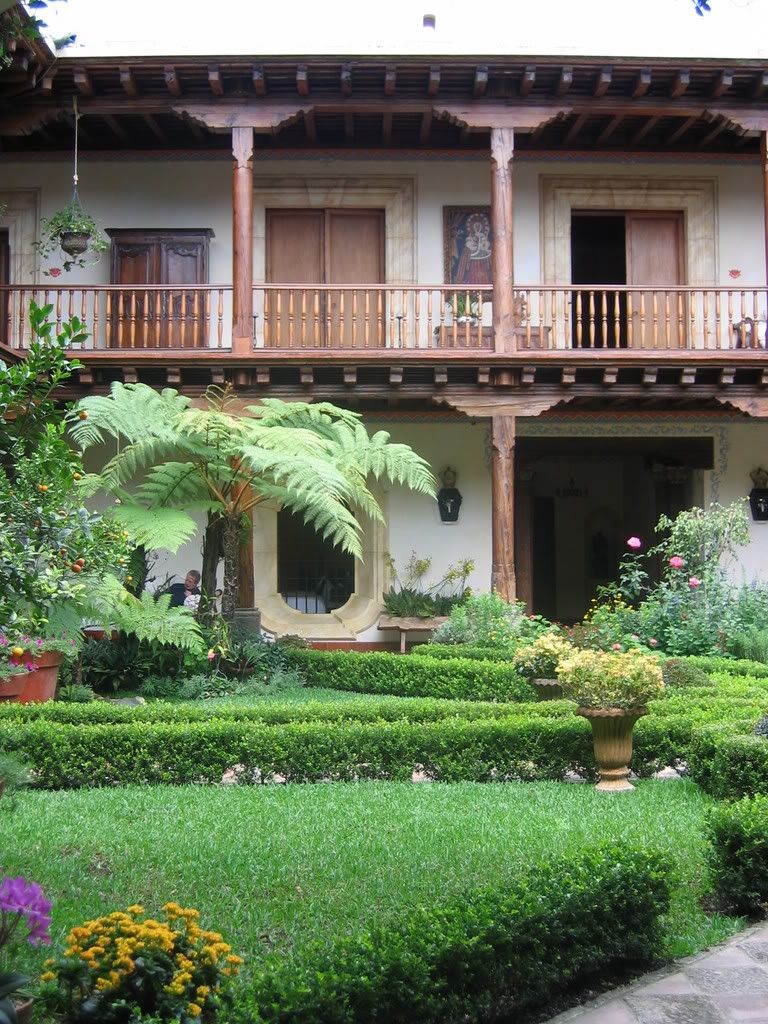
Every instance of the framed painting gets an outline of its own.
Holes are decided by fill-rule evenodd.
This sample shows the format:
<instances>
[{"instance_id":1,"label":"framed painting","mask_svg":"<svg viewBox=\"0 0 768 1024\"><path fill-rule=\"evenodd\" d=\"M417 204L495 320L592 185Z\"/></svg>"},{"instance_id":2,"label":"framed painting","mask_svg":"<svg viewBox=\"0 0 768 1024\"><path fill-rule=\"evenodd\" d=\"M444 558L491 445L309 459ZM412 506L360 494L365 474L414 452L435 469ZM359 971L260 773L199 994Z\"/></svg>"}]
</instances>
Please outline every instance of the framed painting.
<instances>
[{"instance_id":1,"label":"framed painting","mask_svg":"<svg viewBox=\"0 0 768 1024\"><path fill-rule=\"evenodd\" d=\"M450 206L443 209L444 267L445 283L463 285L492 285L491 251L492 241L490 206Z\"/></svg>"}]
</instances>

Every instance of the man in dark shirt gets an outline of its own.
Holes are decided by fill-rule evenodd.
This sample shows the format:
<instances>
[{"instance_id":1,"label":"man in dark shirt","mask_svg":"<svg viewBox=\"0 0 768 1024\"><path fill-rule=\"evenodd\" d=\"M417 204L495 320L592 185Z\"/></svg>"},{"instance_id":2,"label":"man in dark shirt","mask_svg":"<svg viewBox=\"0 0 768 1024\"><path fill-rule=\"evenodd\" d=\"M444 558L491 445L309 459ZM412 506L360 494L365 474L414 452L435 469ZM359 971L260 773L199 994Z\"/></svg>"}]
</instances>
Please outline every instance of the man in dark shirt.
<instances>
[{"instance_id":1,"label":"man in dark shirt","mask_svg":"<svg viewBox=\"0 0 768 1024\"><path fill-rule=\"evenodd\" d=\"M168 591L171 596L170 607L183 606L187 597L194 595L199 596L201 592L199 586L201 575L197 570L189 570L186 575L184 583L176 583L171 585Z\"/></svg>"}]
</instances>

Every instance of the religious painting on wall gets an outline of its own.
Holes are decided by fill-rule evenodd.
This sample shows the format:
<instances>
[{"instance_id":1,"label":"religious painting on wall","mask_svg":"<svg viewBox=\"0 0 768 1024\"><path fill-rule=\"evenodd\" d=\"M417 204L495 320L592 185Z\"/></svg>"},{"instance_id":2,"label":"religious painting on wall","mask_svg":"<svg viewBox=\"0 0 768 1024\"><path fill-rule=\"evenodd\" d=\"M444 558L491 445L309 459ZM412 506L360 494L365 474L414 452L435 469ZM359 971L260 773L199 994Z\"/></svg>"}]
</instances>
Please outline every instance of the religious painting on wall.
<instances>
[{"instance_id":1,"label":"religious painting on wall","mask_svg":"<svg viewBox=\"0 0 768 1024\"><path fill-rule=\"evenodd\" d=\"M446 284L471 285L492 285L491 252L491 222L490 207L480 206L451 207L443 207L444 223L444 271Z\"/></svg>"}]
</instances>

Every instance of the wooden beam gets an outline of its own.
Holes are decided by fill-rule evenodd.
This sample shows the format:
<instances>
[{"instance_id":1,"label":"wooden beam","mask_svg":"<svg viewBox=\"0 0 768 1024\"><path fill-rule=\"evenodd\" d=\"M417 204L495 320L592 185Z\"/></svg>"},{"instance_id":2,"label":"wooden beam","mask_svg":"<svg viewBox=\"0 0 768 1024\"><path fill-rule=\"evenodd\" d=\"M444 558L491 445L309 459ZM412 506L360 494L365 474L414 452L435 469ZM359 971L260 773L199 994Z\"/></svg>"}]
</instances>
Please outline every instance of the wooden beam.
<instances>
[{"instance_id":1,"label":"wooden beam","mask_svg":"<svg viewBox=\"0 0 768 1024\"><path fill-rule=\"evenodd\" d=\"M105 115L103 119L113 133L124 146L128 146L130 141L130 137L128 133L113 115Z\"/></svg>"},{"instance_id":2,"label":"wooden beam","mask_svg":"<svg viewBox=\"0 0 768 1024\"><path fill-rule=\"evenodd\" d=\"M570 66L564 66L561 70L555 93L556 97L561 97L567 94L571 87L573 80L573 68Z\"/></svg>"},{"instance_id":3,"label":"wooden beam","mask_svg":"<svg viewBox=\"0 0 768 1024\"><path fill-rule=\"evenodd\" d=\"M623 115L619 114L611 118L599 134L596 141L597 146L603 144L615 131L624 119Z\"/></svg>"},{"instance_id":4,"label":"wooden beam","mask_svg":"<svg viewBox=\"0 0 768 1024\"><path fill-rule=\"evenodd\" d=\"M79 67L73 70L73 79L78 93L82 96L90 98L94 95L93 85L90 73L86 68Z\"/></svg>"},{"instance_id":5,"label":"wooden beam","mask_svg":"<svg viewBox=\"0 0 768 1024\"><path fill-rule=\"evenodd\" d=\"M661 119L660 116L653 116L646 119L646 120L633 135L630 140L630 145L633 146L637 145L646 135L652 131Z\"/></svg>"},{"instance_id":6,"label":"wooden beam","mask_svg":"<svg viewBox=\"0 0 768 1024\"><path fill-rule=\"evenodd\" d=\"M344 115L344 124L345 140L350 143L354 141L354 116L351 112Z\"/></svg>"},{"instance_id":7,"label":"wooden beam","mask_svg":"<svg viewBox=\"0 0 768 1024\"><path fill-rule=\"evenodd\" d=\"M670 89L670 98L677 99L685 93L690 83L690 71L686 69L679 69L676 73Z\"/></svg>"},{"instance_id":8,"label":"wooden beam","mask_svg":"<svg viewBox=\"0 0 768 1024\"><path fill-rule=\"evenodd\" d=\"M262 97L265 96L267 91L266 86L266 81L264 71L262 65L254 65L252 69L252 84L255 95Z\"/></svg>"},{"instance_id":9,"label":"wooden beam","mask_svg":"<svg viewBox=\"0 0 768 1024\"><path fill-rule=\"evenodd\" d=\"M760 155L762 175L763 191L763 223L765 254L765 261L766 281L768 284L768 130L761 131L760 145Z\"/></svg>"},{"instance_id":10,"label":"wooden beam","mask_svg":"<svg viewBox=\"0 0 768 1024\"><path fill-rule=\"evenodd\" d=\"M396 81L397 73L395 65L387 65L385 72L384 95L387 96L393 96L396 91Z\"/></svg>"},{"instance_id":11,"label":"wooden beam","mask_svg":"<svg viewBox=\"0 0 768 1024\"><path fill-rule=\"evenodd\" d=\"M446 118L453 123L476 129L509 128L517 131L534 130L538 127L560 117L567 116L574 112L573 106L552 104L547 105L507 104L468 101L464 104L442 102L435 105L435 114Z\"/></svg>"},{"instance_id":12,"label":"wooden beam","mask_svg":"<svg viewBox=\"0 0 768 1024\"><path fill-rule=\"evenodd\" d=\"M126 95L130 97L136 97L140 94L137 83L131 67L127 65L121 65L119 68L119 76L121 85Z\"/></svg>"},{"instance_id":13,"label":"wooden beam","mask_svg":"<svg viewBox=\"0 0 768 1024\"><path fill-rule=\"evenodd\" d=\"M53 67L46 72L41 81L41 90L44 96L51 96L53 93L54 80L57 72L57 68Z\"/></svg>"},{"instance_id":14,"label":"wooden beam","mask_svg":"<svg viewBox=\"0 0 768 1024\"><path fill-rule=\"evenodd\" d=\"M308 96L310 91L307 65L303 64L298 64L296 72L296 84L297 92L302 96Z\"/></svg>"},{"instance_id":15,"label":"wooden beam","mask_svg":"<svg viewBox=\"0 0 768 1024\"><path fill-rule=\"evenodd\" d=\"M586 111L577 116L568 130L565 136L565 143L570 144L573 142L580 132L587 120L589 115Z\"/></svg>"},{"instance_id":16,"label":"wooden beam","mask_svg":"<svg viewBox=\"0 0 768 1024\"><path fill-rule=\"evenodd\" d=\"M669 135L665 142L666 146L673 146L684 134L688 132L693 125L698 122L699 118L697 117L689 117L676 129Z\"/></svg>"},{"instance_id":17,"label":"wooden beam","mask_svg":"<svg viewBox=\"0 0 768 1024\"><path fill-rule=\"evenodd\" d=\"M156 119L156 118L151 115L144 115L143 119L155 137L161 144L166 145L168 144L168 138L166 134L162 129Z\"/></svg>"},{"instance_id":18,"label":"wooden beam","mask_svg":"<svg viewBox=\"0 0 768 1024\"><path fill-rule=\"evenodd\" d=\"M389 145L391 143L392 133L393 115L391 111L385 111L383 115L382 126L382 140L385 145Z\"/></svg>"},{"instance_id":19,"label":"wooden beam","mask_svg":"<svg viewBox=\"0 0 768 1024\"><path fill-rule=\"evenodd\" d=\"M163 70L166 87L169 93L175 97L181 97L182 93L181 85L174 65L166 65Z\"/></svg>"},{"instance_id":20,"label":"wooden beam","mask_svg":"<svg viewBox=\"0 0 768 1024\"><path fill-rule=\"evenodd\" d=\"M514 505L516 420L514 416L493 415L491 421L492 528L492 566L491 589L509 602L516 598L515 552L514 540L515 534L515 509Z\"/></svg>"},{"instance_id":21,"label":"wooden beam","mask_svg":"<svg viewBox=\"0 0 768 1024\"><path fill-rule=\"evenodd\" d=\"M730 71L722 70L711 87L710 95L712 99L717 99L724 95L731 87L733 83L733 75Z\"/></svg>"},{"instance_id":22,"label":"wooden beam","mask_svg":"<svg viewBox=\"0 0 768 1024\"><path fill-rule=\"evenodd\" d=\"M427 91L427 95L432 98L438 95L440 87L441 71L440 66L431 66L429 72Z\"/></svg>"},{"instance_id":23,"label":"wooden beam","mask_svg":"<svg viewBox=\"0 0 768 1024\"><path fill-rule=\"evenodd\" d=\"M303 115L305 131L308 141L315 143L317 139L316 121L315 117L314 110L306 110Z\"/></svg>"},{"instance_id":24,"label":"wooden beam","mask_svg":"<svg viewBox=\"0 0 768 1024\"><path fill-rule=\"evenodd\" d=\"M637 99L645 95L648 91L652 83L652 72L650 68L643 68L639 72L634 84L632 94L632 98Z\"/></svg>"},{"instance_id":25,"label":"wooden beam","mask_svg":"<svg viewBox=\"0 0 768 1024\"><path fill-rule=\"evenodd\" d=\"M350 96L352 92L352 69L351 64L346 63L342 65L340 75L340 91L343 96Z\"/></svg>"},{"instance_id":26,"label":"wooden beam","mask_svg":"<svg viewBox=\"0 0 768 1024\"><path fill-rule=\"evenodd\" d=\"M512 166L514 154L514 130L493 128L491 132L491 211L493 243L491 250L491 265L494 297L492 313L493 319L494 345L497 350L510 351L516 347L515 331L515 314L513 288L513 187Z\"/></svg>"},{"instance_id":27,"label":"wooden beam","mask_svg":"<svg viewBox=\"0 0 768 1024\"><path fill-rule=\"evenodd\" d=\"M718 118L714 128L705 136L701 139L696 148L703 148L708 145L728 127L729 123L726 118Z\"/></svg>"},{"instance_id":28,"label":"wooden beam","mask_svg":"<svg viewBox=\"0 0 768 1024\"><path fill-rule=\"evenodd\" d=\"M431 110L423 112L420 129L419 138L420 144L427 144L431 131L433 115Z\"/></svg>"},{"instance_id":29,"label":"wooden beam","mask_svg":"<svg viewBox=\"0 0 768 1024\"><path fill-rule=\"evenodd\" d=\"M527 65L522 76L519 87L519 95L524 98L528 96L535 85L536 75L536 69L535 65Z\"/></svg>"},{"instance_id":30,"label":"wooden beam","mask_svg":"<svg viewBox=\"0 0 768 1024\"><path fill-rule=\"evenodd\" d=\"M751 95L752 99L761 99L768 90L768 70L765 70L757 75L754 84Z\"/></svg>"},{"instance_id":31,"label":"wooden beam","mask_svg":"<svg viewBox=\"0 0 768 1024\"><path fill-rule=\"evenodd\" d=\"M610 86L612 79L612 69L608 66L601 69L596 78L592 96L598 98L606 94Z\"/></svg>"},{"instance_id":32,"label":"wooden beam","mask_svg":"<svg viewBox=\"0 0 768 1024\"><path fill-rule=\"evenodd\" d=\"M473 98L479 98L484 96L487 89L489 75L487 66L481 65L476 67L475 71L473 87Z\"/></svg>"},{"instance_id":33,"label":"wooden beam","mask_svg":"<svg viewBox=\"0 0 768 1024\"><path fill-rule=\"evenodd\" d=\"M211 92L216 96L224 96L224 88L219 67L215 65L208 66L208 79Z\"/></svg>"},{"instance_id":34,"label":"wooden beam","mask_svg":"<svg viewBox=\"0 0 768 1024\"><path fill-rule=\"evenodd\" d=\"M233 181L233 324L232 350L233 354L251 357L253 342L253 152L254 134L252 128L236 127L232 129L232 150L234 162Z\"/></svg>"}]
</instances>

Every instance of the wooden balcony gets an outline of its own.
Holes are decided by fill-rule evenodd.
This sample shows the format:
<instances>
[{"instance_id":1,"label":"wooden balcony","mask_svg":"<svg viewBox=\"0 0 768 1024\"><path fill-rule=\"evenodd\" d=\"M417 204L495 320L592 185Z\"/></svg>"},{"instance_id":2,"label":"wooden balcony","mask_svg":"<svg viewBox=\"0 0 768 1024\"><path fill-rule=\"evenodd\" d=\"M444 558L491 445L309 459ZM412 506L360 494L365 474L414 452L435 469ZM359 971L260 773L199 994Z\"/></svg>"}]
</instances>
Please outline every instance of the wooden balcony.
<instances>
[{"instance_id":1,"label":"wooden balcony","mask_svg":"<svg viewBox=\"0 0 768 1024\"><path fill-rule=\"evenodd\" d=\"M336 357L398 352L430 360L449 353L482 361L494 356L528 363L570 355L581 361L665 356L672 358L741 353L757 357L766 352L767 287L681 287L666 289L593 286L515 286L513 336L494 339L492 288L479 286L469 290L443 285L321 285L285 283L253 287L253 360L280 354ZM51 306L51 318L57 326L77 315L90 333L83 352L105 353L115 359L168 354L183 362L186 356L227 355L232 347L232 286L59 286L49 284L0 286L0 344L21 351L29 344L28 303Z\"/></svg>"}]
</instances>

